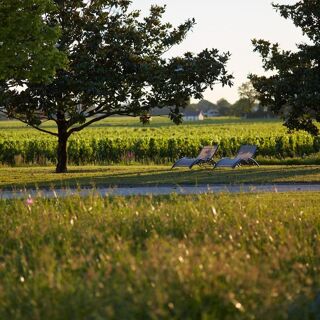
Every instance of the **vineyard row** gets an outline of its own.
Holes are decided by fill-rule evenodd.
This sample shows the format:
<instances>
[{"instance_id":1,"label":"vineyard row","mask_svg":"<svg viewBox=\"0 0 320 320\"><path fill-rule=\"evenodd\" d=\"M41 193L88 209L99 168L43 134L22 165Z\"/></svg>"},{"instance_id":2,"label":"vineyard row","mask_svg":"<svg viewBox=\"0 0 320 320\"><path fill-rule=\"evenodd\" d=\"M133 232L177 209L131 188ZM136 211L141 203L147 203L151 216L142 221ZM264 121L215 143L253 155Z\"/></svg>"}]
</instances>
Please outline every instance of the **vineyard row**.
<instances>
[{"instance_id":1,"label":"vineyard row","mask_svg":"<svg viewBox=\"0 0 320 320\"><path fill-rule=\"evenodd\" d=\"M138 137L130 138L126 137L122 138L109 138L79 137L70 139L68 146L68 153L69 163L75 164L114 163L142 162L167 163L183 156L196 157L202 146L215 144L219 144L219 148L218 157L234 155L241 144L254 144L258 146L258 153L259 157L284 158L290 157L297 158L306 156L320 152L320 137L313 137L309 135L284 135L265 137L243 135L240 137L231 137L215 136L213 139L200 137L176 138ZM0 163L9 165L20 164L47 164L56 162L56 151L57 145L55 140L45 138L37 139L8 139L0 138Z\"/></svg>"}]
</instances>

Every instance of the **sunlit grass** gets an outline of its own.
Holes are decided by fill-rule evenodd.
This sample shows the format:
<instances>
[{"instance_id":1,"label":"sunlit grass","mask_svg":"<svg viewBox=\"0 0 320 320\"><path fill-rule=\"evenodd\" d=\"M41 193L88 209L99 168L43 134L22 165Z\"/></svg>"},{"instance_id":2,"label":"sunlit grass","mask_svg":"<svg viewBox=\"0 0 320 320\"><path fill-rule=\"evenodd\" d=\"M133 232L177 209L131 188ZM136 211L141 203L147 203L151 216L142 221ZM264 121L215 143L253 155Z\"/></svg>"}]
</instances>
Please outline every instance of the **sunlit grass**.
<instances>
[{"instance_id":1,"label":"sunlit grass","mask_svg":"<svg viewBox=\"0 0 320 320\"><path fill-rule=\"evenodd\" d=\"M77 196L65 199L0 201L0 319L263 319L314 319L319 310L315 298L319 290L320 252L320 210L319 193L287 193L289 194L179 196L159 197L103 198L93 195L83 199Z\"/></svg>"},{"instance_id":2,"label":"sunlit grass","mask_svg":"<svg viewBox=\"0 0 320 320\"><path fill-rule=\"evenodd\" d=\"M169 184L182 185L189 184L193 185L198 184L256 184L267 183L271 184L276 183L320 183L320 166L277 166L247 167L239 168L234 170L230 169L213 169L209 167L205 168L196 168L192 170L186 169L178 169L170 170L170 166L140 165L121 166L79 166L81 167L70 166L68 174L58 174L54 173L54 167L0 167L0 189L13 189L26 187L42 187L87 186L107 186L160 185Z\"/></svg>"}]
</instances>

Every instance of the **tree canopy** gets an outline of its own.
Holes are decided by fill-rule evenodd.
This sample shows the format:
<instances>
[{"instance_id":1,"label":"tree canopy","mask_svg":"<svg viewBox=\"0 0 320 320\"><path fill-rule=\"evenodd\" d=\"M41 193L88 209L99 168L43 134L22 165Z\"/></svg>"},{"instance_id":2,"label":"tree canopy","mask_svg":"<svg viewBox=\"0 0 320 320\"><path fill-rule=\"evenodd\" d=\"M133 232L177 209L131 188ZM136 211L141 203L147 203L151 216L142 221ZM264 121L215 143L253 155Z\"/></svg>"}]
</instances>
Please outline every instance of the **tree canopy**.
<instances>
[{"instance_id":1,"label":"tree canopy","mask_svg":"<svg viewBox=\"0 0 320 320\"><path fill-rule=\"evenodd\" d=\"M46 15L57 9L51 0L0 0L0 80L10 80L19 85L24 79L29 79L36 82L47 81L54 75L56 69L66 65L66 58L64 54L58 50L55 46L59 36L59 29L56 24L47 24L44 19Z\"/></svg>"},{"instance_id":2,"label":"tree canopy","mask_svg":"<svg viewBox=\"0 0 320 320\"><path fill-rule=\"evenodd\" d=\"M221 53L216 49L206 49L198 54L188 52L181 56L166 59L162 56L174 46L182 42L195 23L193 18L176 27L161 21L166 7L152 6L149 15L143 18L139 11L130 10L131 0L98 0L94 1L76 0L70 1L56 0L57 10L46 14L45 21L49 26L59 24L61 31L57 44L60 50L67 55L69 61L68 70L58 70L52 82L48 84L41 84L28 80L23 82L25 90L19 92L7 83L1 96L3 106L2 111L11 117L18 119L39 130L58 137L57 172L65 172L67 168L67 141L70 135L83 129L93 123L113 115L144 116L151 108L170 106L170 118L176 123L180 123L182 118L181 108L185 107L191 97L201 99L205 90L212 87L217 83L224 85L232 85L232 76L226 71L226 64L229 58L230 53ZM58 131L49 131L40 125L47 120L55 121Z\"/></svg>"},{"instance_id":3,"label":"tree canopy","mask_svg":"<svg viewBox=\"0 0 320 320\"><path fill-rule=\"evenodd\" d=\"M258 101L258 94L257 92L250 81L246 81L248 82L243 83L239 86L238 91L240 99L233 104L231 108L231 114L237 116L244 116L254 111L254 105L255 107Z\"/></svg>"},{"instance_id":4,"label":"tree canopy","mask_svg":"<svg viewBox=\"0 0 320 320\"><path fill-rule=\"evenodd\" d=\"M274 8L286 19L291 19L296 27L300 27L302 31L308 38L308 42L297 45L297 50L294 52L280 49L279 44L273 44L264 40L253 40L254 51L259 52L262 57L263 66L266 71L271 71L273 75L269 77L263 76L251 75L250 78L255 88L259 94L259 99L264 106L271 106L272 111L283 116L285 120L285 124L290 130L299 129L305 130L315 135L319 135L319 129L316 123L320 121L320 4L319 0L301 0L292 5L281 5L273 4Z\"/></svg>"},{"instance_id":5,"label":"tree canopy","mask_svg":"<svg viewBox=\"0 0 320 320\"><path fill-rule=\"evenodd\" d=\"M242 99L246 99L248 102L248 108L247 112L250 112L254 106L258 101L258 94L257 92L250 81L248 81L239 86L238 91L241 100Z\"/></svg>"},{"instance_id":6,"label":"tree canopy","mask_svg":"<svg viewBox=\"0 0 320 320\"><path fill-rule=\"evenodd\" d=\"M231 103L224 98L222 98L218 100L216 104L218 108L220 115L225 116L230 115L231 107Z\"/></svg>"}]
</instances>

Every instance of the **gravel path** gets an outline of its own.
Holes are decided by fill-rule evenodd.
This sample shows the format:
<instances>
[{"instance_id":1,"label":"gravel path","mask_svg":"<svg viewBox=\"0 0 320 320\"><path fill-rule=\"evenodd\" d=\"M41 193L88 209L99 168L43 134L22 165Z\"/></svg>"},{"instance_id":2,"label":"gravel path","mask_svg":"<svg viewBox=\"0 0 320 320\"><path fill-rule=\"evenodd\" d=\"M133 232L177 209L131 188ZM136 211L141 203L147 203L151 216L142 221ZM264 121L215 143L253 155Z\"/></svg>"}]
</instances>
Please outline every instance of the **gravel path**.
<instances>
[{"instance_id":1,"label":"gravel path","mask_svg":"<svg viewBox=\"0 0 320 320\"><path fill-rule=\"evenodd\" d=\"M29 196L36 197L40 196L45 198L64 197L76 194L80 194L82 196L86 196L93 192L94 192L103 196L110 195L119 195L123 196L140 195L167 195L173 193L185 195L190 194L221 193L221 192L234 193L254 193L277 192L295 192L320 191L320 184L267 184L263 185L210 185L188 186L171 186L129 187L107 188L103 187L99 188L66 189L42 190L29 189L13 191L0 191L0 199L14 199L25 198Z\"/></svg>"}]
</instances>

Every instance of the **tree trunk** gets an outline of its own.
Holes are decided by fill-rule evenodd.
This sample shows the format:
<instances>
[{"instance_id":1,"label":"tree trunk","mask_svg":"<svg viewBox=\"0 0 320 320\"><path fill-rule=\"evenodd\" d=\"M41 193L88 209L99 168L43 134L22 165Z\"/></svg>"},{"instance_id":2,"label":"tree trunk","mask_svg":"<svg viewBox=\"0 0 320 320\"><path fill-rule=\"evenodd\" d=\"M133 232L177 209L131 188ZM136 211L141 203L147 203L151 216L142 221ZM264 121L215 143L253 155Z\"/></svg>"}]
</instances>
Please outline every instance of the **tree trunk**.
<instances>
[{"instance_id":1,"label":"tree trunk","mask_svg":"<svg viewBox=\"0 0 320 320\"><path fill-rule=\"evenodd\" d=\"M67 160L68 162L67 155L67 143L68 137L67 130L66 126L58 126L58 141L57 158L58 162L57 163L56 169L56 173L66 173L67 171Z\"/></svg>"}]
</instances>

